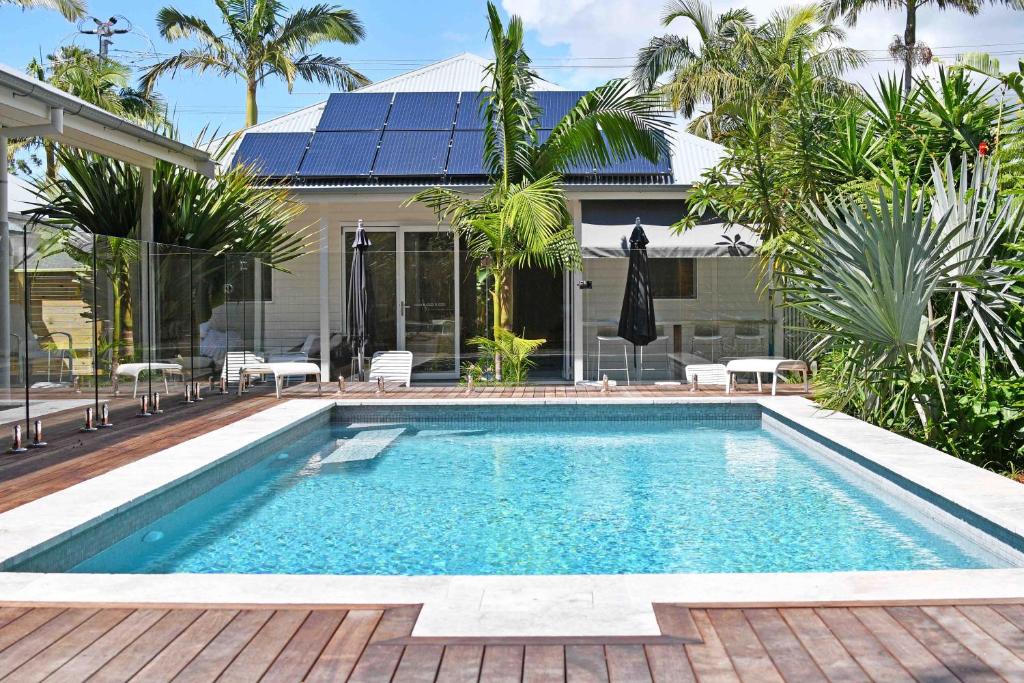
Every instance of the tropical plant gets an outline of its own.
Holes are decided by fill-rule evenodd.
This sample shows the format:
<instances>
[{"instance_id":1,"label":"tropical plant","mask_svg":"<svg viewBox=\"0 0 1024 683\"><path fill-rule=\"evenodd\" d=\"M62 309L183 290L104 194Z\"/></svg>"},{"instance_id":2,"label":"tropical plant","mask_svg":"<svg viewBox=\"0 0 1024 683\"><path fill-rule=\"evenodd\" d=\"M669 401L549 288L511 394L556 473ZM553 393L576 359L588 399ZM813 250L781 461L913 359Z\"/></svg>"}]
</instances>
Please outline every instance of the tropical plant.
<instances>
[{"instance_id":1,"label":"tropical plant","mask_svg":"<svg viewBox=\"0 0 1024 683\"><path fill-rule=\"evenodd\" d=\"M972 16L978 14L985 0L828 0L826 7L827 16L833 20L844 16L848 25L854 26L862 13L877 7L888 9L902 9L905 14L905 26L903 36L895 35L889 49L891 55L904 63L903 88L905 93L909 93L914 85L913 70L915 65L931 63L932 59L932 52L927 46L917 41L917 11L927 5L933 5L942 10L954 9ZM989 0L989 4L999 4L1018 9L1024 8L1024 4L1019 0Z\"/></svg>"},{"instance_id":2,"label":"tropical plant","mask_svg":"<svg viewBox=\"0 0 1024 683\"><path fill-rule=\"evenodd\" d=\"M420 192L405 203L423 203L437 213L439 222L447 221L458 236L465 237L471 255L490 276L494 316L494 338L511 329L512 273L517 269L535 265L554 270L580 266L580 256L561 184L562 174L577 164L598 168L615 159L641 155L653 161L668 152L666 133L670 125L656 96L632 93L626 80L614 80L584 95L542 141L537 122L540 112L532 91L537 76L523 47L523 23L514 15L505 28L493 2L488 2L488 26L495 59L487 68L489 84L483 91L484 161L492 183L479 199L448 188L436 187Z\"/></svg>"},{"instance_id":3,"label":"tropical plant","mask_svg":"<svg viewBox=\"0 0 1024 683\"><path fill-rule=\"evenodd\" d=\"M639 52L632 77L639 88L664 94L674 107L691 119L690 132L719 141L739 124L734 120L750 101L771 110L788 97L792 83L791 67L799 62L810 75L807 83L820 92L832 94L851 91L841 76L849 69L863 64L863 54L840 44L845 35L840 28L825 20L818 5L793 6L774 12L766 22L756 26L752 13L744 9L733 9L716 16L710 5L702 0L672 0L661 19L666 27L678 19L685 19L699 36L699 45L692 46L688 38L672 35L655 37ZM707 104L707 111L697 112L699 106Z\"/></svg>"},{"instance_id":4,"label":"tropical plant","mask_svg":"<svg viewBox=\"0 0 1024 683\"><path fill-rule=\"evenodd\" d=\"M159 96L130 87L131 70L127 65L89 50L74 46L66 46L45 57L45 62L33 59L26 68L29 74L64 91L121 117L138 122L154 125L162 124L165 119L165 107ZM35 142L42 145L45 151L45 168L47 177L53 180L58 170L55 155L56 144L49 140Z\"/></svg>"},{"instance_id":5,"label":"tropical plant","mask_svg":"<svg viewBox=\"0 0 1024 683\"><path fill-rule=\"evenodd\" d=\"M227 32L219 35L203 18L185 13L173 7L164 7L157 13L157 22L161 35L169 41L195 40L200 46L184 50L151 66L142 77L142 86L150 92L160 78L183 69L202 73L208 70L243 80L246 87L246 127L258 123L257 89L270 77L284 78L290 93L296 79L325 83L344 90L350 90L368 83L367 78L339 58L307 52L312 48L325 43L356 44L365 36L363 27L355 12L334 5L318 4L286 15L287 5L277 0L215 0L216 6Z\"/></svg>"},{"instance_id":6,"label":"tropical plant","mask_svg":"<svg viewBox=\"0 0 1024 683\"><path fill-rule=\"evenodd\" d=\"M85 3L80 0L0 0L0 5L11 5L25 9L46 9L58 11L69 21L80 19L85 16L86 8Z\"/></svg>"},{"instance_id":7,"label":"tropical plant","mask_svg":"<svg viewBox=\"0 0 1024 683\"><path fill-rule=\"evenodd\" d=\"M480 347L483 357L483 368L493 368L494 378L506 384L522 384L527 381L529 370L536 365L531 356L547 341L543 339L524 339L506 330L495 331L495 338L477 337L470 339L468 343ZM474 380L481 378L487 371L478 376L476 369L470 369L469 374L474 376Z\"/></svg>"},{"instance_id":8,"label":"tropical plant","mask_svg":"<svg viewBox=\"0 0 1024 683\"><path fill-rule=\"evenodd\" d=\"M995 80L1001 88L1000 107L1013 110L1008 121L1001 114L1000 125L995 131L993 139L996 157L1000 160L1003 170L1004 186L1019 193L1024 192L1024 60L1018 60L1016 71L1001 72L999 60L991 55L976 52L963 55L952 68L959 68ZM1006 97L1007 91L1012 92L1017 100L1008 102Z\"/></svg>"},{"instance_id":9,"label":"tropical plant","mask_svg":"<svg viewBox=\"0 0 1024 683\"><path fill-rule=\"evenodd\" d=\"M1021 271L1018 265L1005 261L1004 243L1016 240L1021 232L1021 208L998 197L998 170L988 161L980 158L967 173L965 156L958 178L949 159L932 167L931 195L894 184L857 197L842 197L811 208L806 227L788 241L791 249L783 253L789 304L814 323L809 330L819 338L815 351L824 354L817 396L825 407L852 411L873 422L905 429L914 416L925 436L948 411L946 374L954 348L963 348L963 340L977 339L976 352L1007 359L1018 376L1022 370L1015 360L1023 341L1009 318L1021 301L1011 286Z\"/></svg>"}]
</instances>

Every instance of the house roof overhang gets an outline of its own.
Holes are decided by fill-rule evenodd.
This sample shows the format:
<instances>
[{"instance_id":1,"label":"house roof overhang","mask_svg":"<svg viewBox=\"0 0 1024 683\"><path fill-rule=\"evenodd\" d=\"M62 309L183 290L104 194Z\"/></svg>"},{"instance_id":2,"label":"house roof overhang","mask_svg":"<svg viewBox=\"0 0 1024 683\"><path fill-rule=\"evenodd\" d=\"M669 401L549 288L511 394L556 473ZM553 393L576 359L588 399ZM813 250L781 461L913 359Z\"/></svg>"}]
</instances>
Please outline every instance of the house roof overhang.
<instances>
[{"instance_id":1,"label":"house roof overhang","mask_svg":"<svg viewBox=\"0 0 1024 683\"><path fill-rule=\"evenodd\" d=\"M159 134L119 117L0 63L0 133L13 137L31 137L44 136L68 145L100 154L146 168L152 168L158 159L213 177L215 166L209 153Z\"/></svg>"}]
</instances>

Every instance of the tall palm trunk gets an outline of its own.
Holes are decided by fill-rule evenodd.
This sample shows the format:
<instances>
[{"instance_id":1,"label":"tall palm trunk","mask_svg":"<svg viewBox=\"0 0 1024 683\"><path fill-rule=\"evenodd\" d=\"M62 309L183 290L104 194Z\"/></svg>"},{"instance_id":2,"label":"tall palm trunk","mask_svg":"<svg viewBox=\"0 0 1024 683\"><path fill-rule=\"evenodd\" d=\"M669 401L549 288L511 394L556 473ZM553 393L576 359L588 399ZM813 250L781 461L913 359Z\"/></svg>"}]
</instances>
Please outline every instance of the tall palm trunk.
<instances>
[{"instance_id":1,"label":"tall palm trunk","mask_svg":"<svg viewBox=\"0 0 1024 683\"><path fill-rule=\"evenodd\" d=\"M916 20L917 0L906 0L907 14L904 35L904 77L903 81L904 93L909 96L912 89L913 75L913 67L915 58L916 46Z\"/></svg>"},{"instance_id":2,"label":"tall palm trunk","mask_svg":"<svg viewBox=\"0 0 1024 683\"><path fill-rule=\"evenodd\" d=\"M247 83L246 114L246 127L255 126L258 122L258 108L256 95L257 91L257 84L255 79L249 79Z\"/></svg>"}]
</instances>

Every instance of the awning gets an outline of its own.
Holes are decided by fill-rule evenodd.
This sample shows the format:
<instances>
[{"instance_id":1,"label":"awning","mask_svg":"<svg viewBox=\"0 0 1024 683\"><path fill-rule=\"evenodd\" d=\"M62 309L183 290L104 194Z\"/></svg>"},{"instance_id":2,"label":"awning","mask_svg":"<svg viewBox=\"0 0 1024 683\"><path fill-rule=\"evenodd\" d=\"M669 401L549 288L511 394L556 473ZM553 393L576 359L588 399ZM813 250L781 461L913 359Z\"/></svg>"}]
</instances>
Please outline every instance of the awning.
<instances>
[{"instance_id":1,"label":"awning","mask_svg":"<svg viewBox=\"0 0 1024 683\"><path fill-rule=\"evenodd\" d=\"M582 254L584 258L603 257L629 257L628 239L638 216L650 243L646 246L650 258L681 258L751 256L761 243L759 238L751 229L741 226L730 226L714 221L704 222L678 235L670 226L682 218L685 207L679 200L583 200L582 205Z\"/></svg>"}]
</instances>

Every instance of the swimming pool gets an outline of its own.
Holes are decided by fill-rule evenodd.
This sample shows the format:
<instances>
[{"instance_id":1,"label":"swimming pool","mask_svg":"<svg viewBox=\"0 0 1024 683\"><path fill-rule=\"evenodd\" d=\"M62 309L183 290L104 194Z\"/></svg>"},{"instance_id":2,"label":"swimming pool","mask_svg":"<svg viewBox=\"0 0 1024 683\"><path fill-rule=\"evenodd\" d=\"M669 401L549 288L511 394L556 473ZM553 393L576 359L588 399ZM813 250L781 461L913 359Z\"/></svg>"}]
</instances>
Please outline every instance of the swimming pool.
<instances>
[{"instance_id":1,"label":"swimming pool","mask_svg":"<svg viewBox=\"0 0 1024 683\"><path fill-rule=\"evenodd\" d=\"M758 405L712 406L431 407L378 409L337 409L333 420L258 455L252 465L172 511L134 529L121 540L74 566L72 571L95 573L190 573L388 575L483 575L816 572L1007 567L1007 557L934 521L934 515L889 494L868 473L765 427Z\"/></svg>"}]
</instances>

